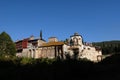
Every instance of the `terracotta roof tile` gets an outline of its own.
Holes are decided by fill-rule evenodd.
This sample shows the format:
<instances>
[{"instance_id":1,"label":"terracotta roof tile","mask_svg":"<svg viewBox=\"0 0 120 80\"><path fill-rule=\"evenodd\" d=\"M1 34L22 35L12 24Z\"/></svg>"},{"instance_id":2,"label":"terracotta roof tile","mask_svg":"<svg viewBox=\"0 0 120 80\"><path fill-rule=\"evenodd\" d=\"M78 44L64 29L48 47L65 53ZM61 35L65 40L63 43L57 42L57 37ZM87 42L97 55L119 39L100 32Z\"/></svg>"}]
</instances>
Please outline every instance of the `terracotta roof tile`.
<instances>
[{"instance_id":1,"label":"terracotta roof tile","mask_svg":"<svg viewBox=\"0 0 120 80\"><path fill-rule=\"evenodd\" d=\"M48 43L44 43L40 46L44 47L51 46L56 46L63 45L65 43L63 42L49 42Z\"/></svg>"}]
</instances>

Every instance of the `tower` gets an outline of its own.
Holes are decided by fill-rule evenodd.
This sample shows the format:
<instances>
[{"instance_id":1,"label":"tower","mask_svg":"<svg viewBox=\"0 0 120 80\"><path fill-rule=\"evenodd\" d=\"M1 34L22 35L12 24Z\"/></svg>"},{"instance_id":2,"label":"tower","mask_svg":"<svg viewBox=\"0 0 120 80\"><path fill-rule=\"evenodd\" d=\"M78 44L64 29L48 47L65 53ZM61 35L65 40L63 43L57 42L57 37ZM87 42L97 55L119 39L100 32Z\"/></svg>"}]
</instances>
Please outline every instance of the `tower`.
<instances>
[{"instance_id":1,"label":"tower","mask_svg":"<svg viewBox=\"0 0 120 80\"><path fill-rule=\"evenodd\" d=\"M78 46L83 45L83 43L82 36L77 33L74 33L74 35L70 36L70 44L72 45L77 46L80 45Z\"/></svg>"},{"instance_id":2,"label":"tower","mask_svg":"<svg viewBox=\"0 0 120 80\"><path fill-rule=\"evenodd\" d=\"M42 40L42 30L40 30L40 40Z\"/></svg>"}]
</instances>

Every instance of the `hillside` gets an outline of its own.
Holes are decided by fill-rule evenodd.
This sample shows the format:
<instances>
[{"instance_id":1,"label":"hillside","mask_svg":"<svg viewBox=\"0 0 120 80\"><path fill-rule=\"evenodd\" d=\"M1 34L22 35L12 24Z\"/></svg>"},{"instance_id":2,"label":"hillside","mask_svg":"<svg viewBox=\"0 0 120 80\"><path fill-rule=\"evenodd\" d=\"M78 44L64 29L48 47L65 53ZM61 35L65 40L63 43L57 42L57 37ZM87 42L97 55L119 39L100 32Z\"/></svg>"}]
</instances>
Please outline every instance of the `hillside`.
<instances>
[{"instance_id":1,"label":"hillside","mask_svg":"<svg viewBox=\"0 0 120 80\"><path fill-rule=\"evenodd\" d=\"M93 45L96 46L100 46L102 50L103 54L113 54L120 53L120 40L112 40L114 41L109 41L97 42L93 42Z\"/></svg>"}]
</instances>

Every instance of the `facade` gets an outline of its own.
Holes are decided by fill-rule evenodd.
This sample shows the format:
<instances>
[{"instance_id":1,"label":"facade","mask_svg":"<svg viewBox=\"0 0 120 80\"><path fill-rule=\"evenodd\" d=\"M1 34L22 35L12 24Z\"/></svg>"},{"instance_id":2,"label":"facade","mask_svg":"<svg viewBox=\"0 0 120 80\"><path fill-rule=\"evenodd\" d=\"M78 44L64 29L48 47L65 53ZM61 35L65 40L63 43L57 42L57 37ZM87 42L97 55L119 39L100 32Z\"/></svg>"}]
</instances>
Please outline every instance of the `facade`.
<instances>
[{"instance_id":1,"label":"facade","mask_svg":"<svg viewBox=\"0 0 120 80\"><path fill-rule=\"evenodd\" d=\"M20 40L14 43L16 43L16 46L17 50L21 50L22 49L27 48L28 43L28 39L26 38L27 39Z\"/></svg>"},{"instance_id":2,"label":"facade","mask_svg":"<svg viewBox=\"0 0 120 80\"><path fill-rule=\"evenodd\" d=\"M40 47L43 43L47 43L46 42L42 37L42 32L40 32L40 38L36 39L35 40L34 36L32 36L28 38L21 40L19 40L15 42L17 51L16 56L21 57L35 58L37 58L36 49L37 49L39 45Z\"/></svg>"},{"instance_id":3,"label":"facade","mask_svg":"<svg viewBox=\"0 0 120 80\"><path fill-rule=\"evenodd\" d=\"M24 57L39 58L57 58L64 59L68 58L69 55L69 58L77 59L81 58L85 58L92 61L97 62L97 61L101 61L102 57L102 53L100 49L100 48L92 46L92 44L85 44L84 45L82 36L77 33L73 33L75 34L69 37L71 38L69 39L67 44L64 44L66 43L60 41L55 37L50 37L48 42L46 42L46 41L42 39L42 33L40 33L40 39L29 38L16 42L16 47L18 51L18 54L20 51L21 56ZM21 46L22 43L22 47ZM21 50L22 49L22 52Z\"/></svg>"},{"instance_id":4,"label":"facade","mask_svg":"<svg viewBox=\"0 0 120 80\"><path fill-rule=\"evenodd\" d=\"M100 49L101 48L95 47L94 48L91 44L87 45L83 43L83 39L82 36L77 33L73 33L75 34L71 36L70 37L68 48L68 53L74 58L85 58L92 61L100 61L102 58L102 53Z\"/></svg>"},{"instance_id":5,"label":"facade","mask_svg":"<svg viewBox=\"0 0 120 80\"><path fill-rule=\"evenodd\" d=\"M56 37L51 37L50 39L49 37L49 42L45 43L44 43L40 46L38 48L37 52L39 55L39 59L40 57L43 58L59 58L57 57L62 58L63 58L63 52L64 54L63 49L64 42L62 42L58 41Z\"/></svg>"}]
</instances>

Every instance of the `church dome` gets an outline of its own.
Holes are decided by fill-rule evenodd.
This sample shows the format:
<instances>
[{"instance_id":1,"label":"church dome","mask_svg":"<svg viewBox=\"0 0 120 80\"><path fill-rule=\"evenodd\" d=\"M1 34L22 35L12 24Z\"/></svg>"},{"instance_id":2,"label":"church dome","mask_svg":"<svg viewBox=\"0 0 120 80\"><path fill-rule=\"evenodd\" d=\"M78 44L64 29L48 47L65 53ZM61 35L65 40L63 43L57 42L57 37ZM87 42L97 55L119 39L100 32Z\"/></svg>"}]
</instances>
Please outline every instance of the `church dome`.
<instances>
[{"instance_id":1,"label":"church dome","mask_svg":"<svg viewBox=\"0 0 120 80\"><path fill-rule=\"evenodd\" d=\"M79 35L79 33L75 32L74 34L69 37L80 36L82 37L83 36Z\"/></svg>"},{"instance_id":2,"label":"church dome","mask_svg":"<svg viewBox=\"0 0 120 80\"><path fill-rule=\"evenodd\" d=\"M83 45L83 40L81 34L80 36L77 32L75 33L71 36L70 37L70 45L75 45L73 46L77 45L75 46L79 45Z\"/></svg>"},{"instance_id":3,"label":"church dome","mask_svg":"<svg viewBox=\"0 0 120 80\"><path fill-rule=\"evenodd\" d=\"M76 32L75 31L74 36L81 36Z\"/></svg>"}]
</instances>

